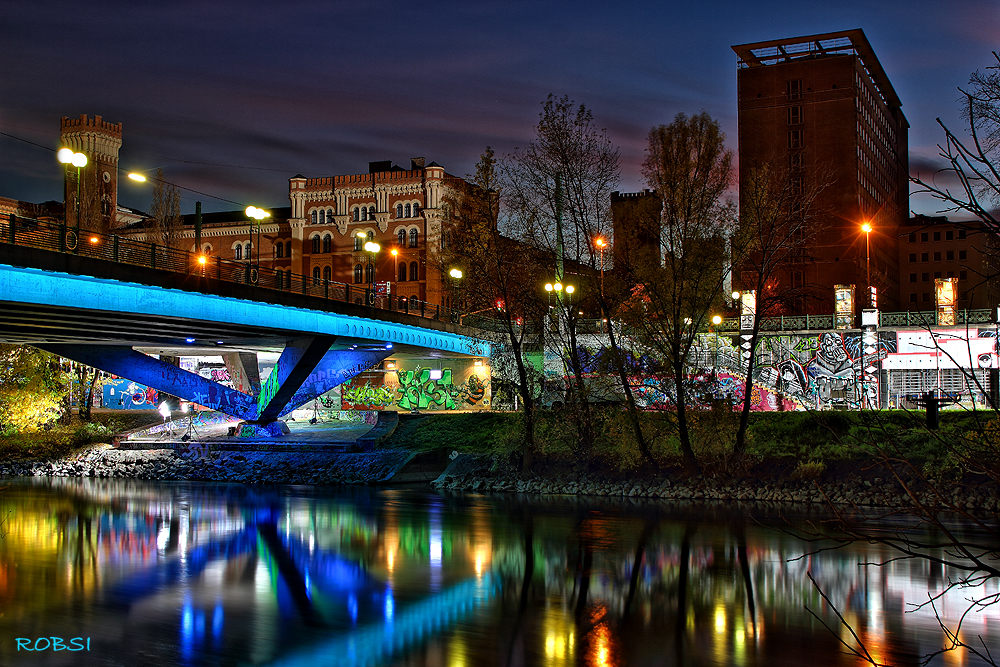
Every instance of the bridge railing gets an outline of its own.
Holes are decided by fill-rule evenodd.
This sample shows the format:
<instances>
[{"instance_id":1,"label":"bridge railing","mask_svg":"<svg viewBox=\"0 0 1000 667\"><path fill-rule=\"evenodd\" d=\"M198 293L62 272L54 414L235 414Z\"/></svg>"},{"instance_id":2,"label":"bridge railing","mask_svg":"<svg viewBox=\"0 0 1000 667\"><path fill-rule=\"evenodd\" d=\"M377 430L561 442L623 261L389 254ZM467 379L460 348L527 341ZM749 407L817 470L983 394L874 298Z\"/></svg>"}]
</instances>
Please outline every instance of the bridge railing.
<instances>
[{"instance_id":1,"label":"bridge railing","mask_svg":"<svg viewBox=\"0 0 1000 667\"><path fill-rule=\"evenodd\" d=\"M464 315L462 311L415 299L373 292L368 283L347 284L256 265L252 261L229 260L120 236L76 229L71 226L11 215L0 217L0 243L36 248L100 259L116 263L157 269L181 274L202 276L228 282L247 284L270 290L296 293L322 299L366 305L371 307L460 323ZM479 322L485 319L477 315Z\"/></svg>"}]
</instances>

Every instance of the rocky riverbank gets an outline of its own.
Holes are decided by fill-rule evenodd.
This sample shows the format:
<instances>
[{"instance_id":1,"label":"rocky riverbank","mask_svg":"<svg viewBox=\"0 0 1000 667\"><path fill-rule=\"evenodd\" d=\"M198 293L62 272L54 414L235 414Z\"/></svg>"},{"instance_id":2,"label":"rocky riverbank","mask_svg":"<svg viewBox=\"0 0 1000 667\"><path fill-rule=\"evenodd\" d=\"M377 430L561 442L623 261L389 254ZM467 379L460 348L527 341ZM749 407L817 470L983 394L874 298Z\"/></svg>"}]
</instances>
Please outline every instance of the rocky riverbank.
<instances>
[{"instance_id":1,"label":"rocky riverbank","mask_svg":"<svg viewBox=\"0 0 1000 667\"><path fill-rule=\"evenodd\" d=\"M317 452L313 451L213 451L197 453L167 449L137 450L117 450L108 445L98 445L81 451L70 457L51 461L23 461L0 464L0 475L24 476L120 478L225 482L333 485L338 484L373 484L387 481L412 458L412 454L402 450L383 450L361 453Z\"/></svg>"},{"instance_id":2,"label":"rocky riverbank","mask_svg":"<svg viewBox=\"0 0 1000 667\"><path fill-rule=\"evenodd\" d=\"M983 515L1000 511L1000 490L996 484L938 484L936 491L914 481L916 500L907 495L901 486L884 469L841 470L812 479L765 478L725 479L710 477L682 478L669 473L656 478L634 479L611 478L595 473L521 474L494 464L492 457L464 454L453 457L445 471L430 484L437 490L483 493L508 493L704 501L739 501L785 503L831 503L847 506L901 508L913 507L917 502L927 507L952 507ZM121 450L99 444L62 459L49 461L22 461L0 464L0 476L27 476L118 478L223 482L329 485L389 483L415 457L410 451L389 449L360 453L301 451L212 451L179 449Z\"/></svg>"},{"instance_id":3,"label":"rocky riverbank","mask_svg":"<svg viewBox=\"0 0 1000 667\"><path fill-rule=\"evenodd\" d=\"M493 493L560 494L594 496L680 500L818 503L865 507L910 508L918 504L933 508L955 508L978 514L991 514L1000 510L1000 488L994 483L941 483L934 490L917 480L907 480L915 497L910 497L888 471L880 468L839 472L812 479L751 478L736 480L701 476L685 479L667 475L654 479L634 480L608 479L600 475L568 473L543 475L524 474L495 468L488 457L460 455L431 486L440 490Z\"/></svg>"}]
</instances>

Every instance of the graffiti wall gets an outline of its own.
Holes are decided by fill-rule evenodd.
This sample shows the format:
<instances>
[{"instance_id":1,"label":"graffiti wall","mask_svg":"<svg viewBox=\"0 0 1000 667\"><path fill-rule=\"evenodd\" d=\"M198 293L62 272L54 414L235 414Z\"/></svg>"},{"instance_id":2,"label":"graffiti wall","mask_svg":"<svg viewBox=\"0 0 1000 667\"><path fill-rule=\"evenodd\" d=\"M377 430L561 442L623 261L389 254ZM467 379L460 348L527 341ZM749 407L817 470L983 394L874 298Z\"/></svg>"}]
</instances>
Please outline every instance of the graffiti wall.
<instances>
[{"instance_id":1,"label":"graffiti wall","mask_svg":"<svg viewBox=\"0 0 1000 667\"><path fill-rule=\"evenodd\" d=\"M114 378L105 381L102 396L102 407L112 409L139 409L143 410L156 409L158 404L158 392L154 389L131 381L124 378Z\"/></svg>"},{"instance_id":2,"label":"graffiti wall","mask_svg":"<svg viewBox=\"0 0 1000 667\"><path fill-rule=\"evenodd\" d=\"M341 396L341 403L344 410L378 410L421 411L488 410L491 404L490 381L490 369L488 365L477 366L471 360L448 360L442 364L427 365L426 361L397 361L394 368L387 368L383 371L362 373L343 386Z\"/></svg>"}]
</instances>

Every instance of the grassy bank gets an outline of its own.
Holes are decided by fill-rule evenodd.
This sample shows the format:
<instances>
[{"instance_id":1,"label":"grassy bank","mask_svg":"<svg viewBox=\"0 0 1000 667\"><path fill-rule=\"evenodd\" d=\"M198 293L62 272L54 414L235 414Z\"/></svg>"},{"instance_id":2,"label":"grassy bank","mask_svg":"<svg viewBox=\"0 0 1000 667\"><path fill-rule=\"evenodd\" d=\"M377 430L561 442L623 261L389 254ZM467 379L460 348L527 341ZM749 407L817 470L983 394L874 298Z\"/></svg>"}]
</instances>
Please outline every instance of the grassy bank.
<instances>
[{"instance_id":1,"label":"grassy bank","mask_svg":"<svg viewBox=\"0 0 1000 667\"><path fill-rule=\"evenodd\" d=\"M32 432L0 434L0 461L16 461L28 459L43 459L63 457L94 443L109 442L115 433L159 422L159 417L153 418L147 413L95 413L90 422L84 422L75 417L69 425L52 424L42 430Z\"/></svg>"},{"instance_id":2,"label":"grassy bank","mask_svg":"<svg viewBox=\"0 0 1000 667\"><path fill-rule=\"evenodd\" d=\"M942 469L954 465L954 447L974 446L997 449L990 444L998 441L996 415L990 412L942 412L939 431L927 431L924 414L901 411L883 411L876 413L838 412L775 412L751 414L747 453L752 459L806 466L801 473L808 474L823 465L869 461L882 452L903 458L929 470ZM435 414L403 417L388 446L424 450L444 447L461 452L507 456L520 451L523 438L522 415L509 413L456 414ZM605 469L625 471L644 467L627 415L616 409L598 409L595 414L595 439L592 464ZM710 468L722 466L731 454L739 415L722 412L699 412L690 414L693 447L702 464ZM536 433L537 455L542 464L572 460L579 437L567 411L544 411L539 413ZM672 415L663 413L642 413L642 429L658 462L665 467L680 465L680 450Z\"/></svg>"}]
</instances>

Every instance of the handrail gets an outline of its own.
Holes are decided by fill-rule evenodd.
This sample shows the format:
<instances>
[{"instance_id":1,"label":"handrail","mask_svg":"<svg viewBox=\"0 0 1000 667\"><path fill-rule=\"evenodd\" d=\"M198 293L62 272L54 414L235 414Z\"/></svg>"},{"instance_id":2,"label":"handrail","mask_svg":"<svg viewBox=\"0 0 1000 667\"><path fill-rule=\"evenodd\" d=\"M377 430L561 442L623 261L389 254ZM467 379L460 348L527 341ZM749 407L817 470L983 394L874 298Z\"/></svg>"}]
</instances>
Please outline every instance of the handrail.
<instances>
[{"instance_id":1,"label":"handrail","mask_svg":"<svg viewBox=\"0 0 1000 667\"><path fill-rule=\"evenodd\" d=\"M81 230L65 225L10 214L0 218L0 243L46 250L189 275L199 275L227 282L246 284L269 290L295 293L316 298L361 304L368 302L369 307L458 323L465 312L410 298L401 301L398 295L375 295L369 299L369 284L347 284L255 265L249 261L229 260L110 234Z\"/></svg>"}]
</instances>

